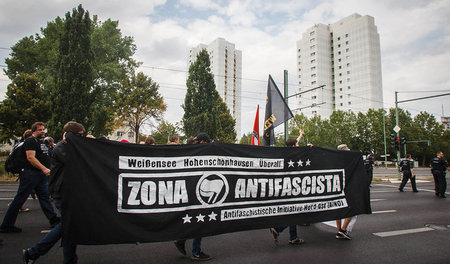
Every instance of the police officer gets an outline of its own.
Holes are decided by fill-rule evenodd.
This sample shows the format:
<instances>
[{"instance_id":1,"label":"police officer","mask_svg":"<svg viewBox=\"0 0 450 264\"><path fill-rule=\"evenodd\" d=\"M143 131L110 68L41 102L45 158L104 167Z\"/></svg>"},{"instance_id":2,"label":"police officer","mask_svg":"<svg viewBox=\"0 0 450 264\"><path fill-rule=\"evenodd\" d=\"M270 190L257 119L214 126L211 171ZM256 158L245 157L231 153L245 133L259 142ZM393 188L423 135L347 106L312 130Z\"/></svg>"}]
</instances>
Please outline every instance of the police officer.
<instances>
[{"instance_id":1,"label":"police officer","mask_svg":"<svg viewBox=\"0 0 450 264\"><path fill-rule=\"evenodd\" d=\"M435 183L435 195L441 198L446 198L445 194L447 185L446 180L446 169L448 165L447 161L444 159L444 155L442 151L438 151L440 152L437 152L437 157L434 157L430 162L431 171L433 175Z\"/></svg>"},{"instance_id":2,"label":"police officer","mask_svg":"<svg viewBox=\"0 0 450 264\"><path fill-rule=\"evenodd\" d=\"M403 174L403 178L400 186L399 189L400 192L403 192L403 189L408 181L409 180L410 180L413 191L414 192L418 192L416 185L415 175L413 173L413 166L414 164L410 154L407 154L406 159L402 160L399 165Z\"/></svg>"},{"instance_id":3,"label":"police officer","mask_svg":"<svg viewBox=\"0 0 450 264\"><path fill-rule=\"evenodd\" d=\"M364 165L366 169L369 180L369 185L370 187L372 182L373 176L373 165L374 167L373 155L369 153L364 161Z\"/></svg>"}]
</instances>

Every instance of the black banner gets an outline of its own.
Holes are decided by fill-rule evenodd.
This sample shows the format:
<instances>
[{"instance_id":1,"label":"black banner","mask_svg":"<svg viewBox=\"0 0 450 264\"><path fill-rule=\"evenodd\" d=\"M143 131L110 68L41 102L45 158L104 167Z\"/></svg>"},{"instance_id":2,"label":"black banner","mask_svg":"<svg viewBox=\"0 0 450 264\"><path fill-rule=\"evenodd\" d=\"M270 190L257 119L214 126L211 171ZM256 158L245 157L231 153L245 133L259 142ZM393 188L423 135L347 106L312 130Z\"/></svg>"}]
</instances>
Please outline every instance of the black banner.
<instances>
[{"instance_id":1,"label":"black banner","mask_svg":"<svg viewBox=\"0 0 450 264\"><path fill-rule=\"evenodd\" d=\"M193 145L176 145L150 146L84 138L68 135L67 160L64 167L63 226L65 239L78 244L102 244L164 241L293 224L321 222L361 214L371 214L368 183L360 152L331 150L317 147L284 147L280 148L216 143Z\"/></svg>"}]
</instances>

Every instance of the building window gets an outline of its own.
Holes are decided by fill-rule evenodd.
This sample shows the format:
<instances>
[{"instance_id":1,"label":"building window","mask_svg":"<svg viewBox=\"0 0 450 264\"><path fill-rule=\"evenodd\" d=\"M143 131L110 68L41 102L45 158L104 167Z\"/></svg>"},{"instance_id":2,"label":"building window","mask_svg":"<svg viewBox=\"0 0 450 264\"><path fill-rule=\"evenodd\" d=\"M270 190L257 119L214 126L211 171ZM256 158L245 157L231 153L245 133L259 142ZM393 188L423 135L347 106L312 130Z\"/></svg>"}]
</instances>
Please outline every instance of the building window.
<instances>
[{"instance_id":1,"label":"building window","mask_svg":"<svg viewBox=\"0 0 450 264\"><path fill-rule=\"evenodd\" d=\"M117 131L116 134L117 137L122 137L123 136L123 132L119 131Z\"/></svg>"},{"instance_id":2,"label":"building window","mask_svg":"<svg viewBox=\"0 0 450 264\"><path fill-rule=\"evenodd\" d=\"M338 44L338 48L342 47L341 46L341 44Z\"/></svg>"},{"instance_id":3,"label":"building window","mask_svg":"<svg viewBox=\"0 0 450 264\"><path fill-rule=\"evenodd\" d=\"M343 103L340 103L340 106L343 106Z\"/></svg>"},{"instance_id":4,"label":"building window","mask_svg":"<svg viewBox=\"0 0 450 264\"><path fill-rule=\"evenodd\" d=\"M311 38L310 40L310 44L311 43L315 41L315 38Z\"/></svg>"},{"instance_id":5,"label":"building window","mask_svg":"<svg viewBox=\"0 0 450 264\"><path fill-rule=\"evenodd\" d=\"M342 69L342 66L338 66L339 69Z\"/></svg>"},{"instance_id":6,"label":"building window","mask_svg":"<svg viewBox=\"0 0 450 264\"><path fill-rule=\"evenodd\" d=\"M346 48L346 52L349 52L349 48Z\"/></svg>"},{"instance_id":7,"label":"building window","mask_svg":"<svg viewBox=\"0 0 450 264\"><path fill-rule=\"evenodd\" d=\"M309 62L313 63L315 62L315 59L314 59Z\"/></svg>"},{"instance_id":8,"label":"building window","mask_svg":"<svg viewBox=\"0 0 450 264\"><path fill-rule=\"evenodd\" d=\"M348 105L351 105L351 102L349 100Z\"/></svg>"},{"instance_id":9,"label":"building window","mask_svg":"<svg viewBox=\"0 0 450 264\"><path fill-rule=\"evenodd\" d=\"M347 78L347 82L350 82L350 78Z\"/></svg>"},{"instance_id":10,"label":"building window","mask_svg":"<svg viewBox=\"0 0 450 264\"><path fill-rule=\"evenodd\" d=\"M338 51L338 55L341 55L341 51Z\"/></svg>"},{"instance_id":11,"label":"building window","mask_svg":"<svg viewBox=\"0 0 450 264\"><path fill-rule=\"evenodd\" d=\"M339 76L342 76L342 73L339 73Z\"/></svg>"},{"instance_id":12,"label":"building window","mask_svg":"<svg viewBox=\"0 0 450 264\"><path fill-rule=\"evenodd\" d=\"M315 47L315 45L312 45L311 47L310 45L310 49L314 49Z\"/></svg>"},{"instance_id":13,"label":"building window","mask_svg":"<svg viewBox=\"0 0 450 264\"><path fill-rule=\"evenodd\" d=\"M347 74L350 74L350 71L347 71Z\"/></svg>"},{"instance_id":14,"label":"building window","mask_svg":"<svg viewBox=\"0 0 450 264\"><path fill-rule=\"evenodd\" d=\"M349 38L349 34L345 34L346 39L348 36Z\"/></svg>"},{"instance_id":15,"label":"building window","mask_svg":"<svg viewBox=\"0 0 450 264\"><path fill-rule=\"evenodd\" d=\"M344 89L342 88L338 89L341 91Z\"/></svg>"},{"instance_id":16,"label":"building window","mask_svg":"<svg viewBox=\"0 0 450 264\"><path fill-rule=\"evenodd\" d=\"M340 80L339 83L342 84L342 80Z\"/></svg>"},{"instance_id":17,"label":"building window","mask_svg":"<svg viewBox=\"0 0 450 264\"><path fill-rule=\"evenodd\" d=\"M340 98L341 99L344 97L341 95Z\"/></svg>"},{"instance_id":18,"label":"building window","mask_svg":"<svg viewBox=\"0 0 450 264\"><path fill-rule=\"evenodd\" d=\"M350 65L350 63L347 63L346 66L349 67Z\"/></svg>"},{"instance_id":19,"label":"building window","mask_svg":"<svg viewBox=\"0 0 450 264\"><path fill-rule=\"evenodd\" d=\"M299 80L301 77L301 75L298 75Z\"/></svg>"},{"instance_id":20,"label":"building window","mask_svg":"<svg viewBox=\"0 0 450 264\"><path fill-rule=\"evenodd\" d=\"M349 41L346 41L346 45L350 44L349 43Z\"/></svg>"},{"instance_id":21,"label":"building window","mask_svg":"<svg viewBox=\"0 0 450 264\"><path fill-rule=\"evenodd\" d=\"M338 37L337 39L339 42L340 38L340 37Z\"/></svg>"},{"instance_id":22,"label":"building window","mask_svg":"<svg viewBox=\"0 0 450 264\"><path fill-rule=\"evenodd\" d=\"M312 81L311 84L311 85L315 85L316 83L316 81Z\"/></svg>"},{"instance_id":23,"label":"building window","mask_svg":"<svg viewBox=\"0 0 450 264\"><path fill-rule=\"evenodd\" d=\"M314 65L312 68L311 66L311 71L315 70L316 68Z\"/></svg>"},{"instance_id":24,"label":"building window","mask_svg":"<svg viewBox=\"0 0 450 264\"><path fill-rule=\"evenodd\" d=\"M311 31L313 32L310 32L310 36L313 36L315 33L315 31Z\"/></svg>"},{"instance_id":25,"label":"building window","mask_svg":"<svg viewBox=\"0 0 450 264\"><path fill-rule=\"evenodd\" d=\"M316 76L316 74L311 74L311 78L317 77Z\"/></svg>"},{"instance_id":26,"label":"building window","mask_svg":"<svg viewBox=\"0 0 450 264\"><path fill-rule=\"evenodd\" d=\"M301 49L298 49L298 53L302 52L301 51Z\"/></svg>"},{"instance_id":27,"label":"building window","mask_svg":"<svg viewBox=\"0 0 450 264\"><path fill-rule=\"evenodd\" d=\"M312 111L312 114L315 115L317 114L317 111Z\"/></svg>"},{"instance_id":28,"label":"building window","mask_svg":"<svg viewBox=\"0 0 450 264\"><path fill-rule=\"evenodd\" d=\"M312 99L316 99L318 97L316 96L312 96Z\"/></svg>"},{"instance_id":29,"label":"building window","mask_svg":"<svg viewBox=\"0 0 450 264\"><path fill-rule=\"evenodd\" d=\"M313 56L317 53L313 52L309 55Z\"/></svg>"}]
</instances>

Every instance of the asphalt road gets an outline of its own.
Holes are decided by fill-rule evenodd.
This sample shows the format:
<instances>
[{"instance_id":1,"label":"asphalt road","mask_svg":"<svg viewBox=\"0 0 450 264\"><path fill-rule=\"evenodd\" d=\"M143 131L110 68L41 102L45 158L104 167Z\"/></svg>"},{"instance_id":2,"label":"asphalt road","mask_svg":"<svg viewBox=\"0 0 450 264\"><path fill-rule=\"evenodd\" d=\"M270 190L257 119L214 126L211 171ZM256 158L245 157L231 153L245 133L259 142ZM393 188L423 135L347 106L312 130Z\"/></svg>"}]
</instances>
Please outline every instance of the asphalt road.
<instances>
[{"instance_id":1,"label":"asphalt road","mask_svg":"<svg viewBox=\"0 0 450 264\"><path fill-rule=\"evenodd\" d=\"M409 184L405 187L405 192L401 193L397 190L399 183L390 183L372 184L371 193L372 215L359 215L351 235L353 239L349 241L335 239L335 228L322 223L318 223L305 227L298 227L299 236L307 242L299 246L288 245L288 230L282 232L278 247L274 244L268 229L233 233L203 238L202 249L214 258L207 263L369 263L420 263L435 264L450 263L450 193L446 192L449 198L445 199L434 197L434 183L418 181L419 193L413 193ZM77 251L80 263L193 263L189 258L181 256L171 242L124 245L79 246ZM21 264L21 249L33 245L43 237L40 231L49 229L48 223L40 208L37 200L28 200L25 205L32 210L26 213L20 213L16 225L24 229L20 234L0 234L3 244L0 248L0 264ZM3 219L7 205L17 190L17 185L0 185L0 218ZM54 246L48 254L40 258L36 263L62 263L62 249ZM188 251L191 245L187 243Z\"/></svg>"}]
</instances>

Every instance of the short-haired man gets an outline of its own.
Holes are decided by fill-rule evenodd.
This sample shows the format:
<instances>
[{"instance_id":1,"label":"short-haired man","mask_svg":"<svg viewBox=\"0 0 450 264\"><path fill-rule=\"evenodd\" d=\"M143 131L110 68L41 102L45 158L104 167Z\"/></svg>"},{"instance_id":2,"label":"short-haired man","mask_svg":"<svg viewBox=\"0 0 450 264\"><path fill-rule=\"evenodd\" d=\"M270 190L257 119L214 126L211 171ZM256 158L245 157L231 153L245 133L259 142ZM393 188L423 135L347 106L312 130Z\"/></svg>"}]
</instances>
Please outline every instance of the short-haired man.
<instances>
[{"instance_id":1,"label":"short-haired man","mask_svg":"<svg viewBox=\"0 0 450 264\"><path fill-rule=\"evenodd\" d=\"M176 135L172 135L169 140L168 144L174 144L176 145L180 144L179 141L179 137Z\"/></svg>"},{"instance_id":2,"label":"short-haired man","mask_svg":"<svg viewBox=\"0 0 450 264\"><path fill-rule=\"evenodd\" d=\"M65 149L66 143L65 137L66 133L71 133L79 136L83 136L85 129L83 125L73 121L70 121L63 126L63 140L58 143L55 147L51 163L51 173L49 181L49 189L57 208L61 213L61 202L63 194L63 190L62 188L64 177L63 169L65 162L69 162L66 159L66 153ZM34 260L47 253L62 236L62 224L61 222L53 228L45 237L34 246L30 248L22 250L23 258L24 262L27 263ZM64 258L63 263L77 263L76 246L75 244L71 244L70 241L66 241L63 245L63 254Z\"/></svg>"},{"instance_id":3,"label":"short-haired man","mask_svg":"<svg viewBox=\"0 0 450 264\"><path fill-rule=\"evenodd\" d=\"M448 164L446 160L444 159L444 155L442 151L438 151L440 152L437 152L437 156L433 158L430 162L431 171L433 175L435 183L435 195L441 198L446 198L445 194L447 185L446 180L446 168L448 168Z\"/></svg>"},{"instance_id":4,"label":"short-haired man","mask_svg":"<svg viewBox=\"0 0 450 264\"><path fill-rule=\"evenodd\" d=\"M36 122L31 126L32 135L24 141L24 148L27 161L24 168L19 172L20 184L16 195L9 207L6 213L0 228L0 232L5 233L18 233L22 231L22 229L14 226L19 210L34 189L38 198L42 210L49 221L52 227L59 223L59 217L57 217L49 200L48 183L47 177L50 173L49 164L50 166L50 158L47 153L43 152L40 141L44 136L46 132L44 123L40 122Z\"/></svg>"}]
</instances>

